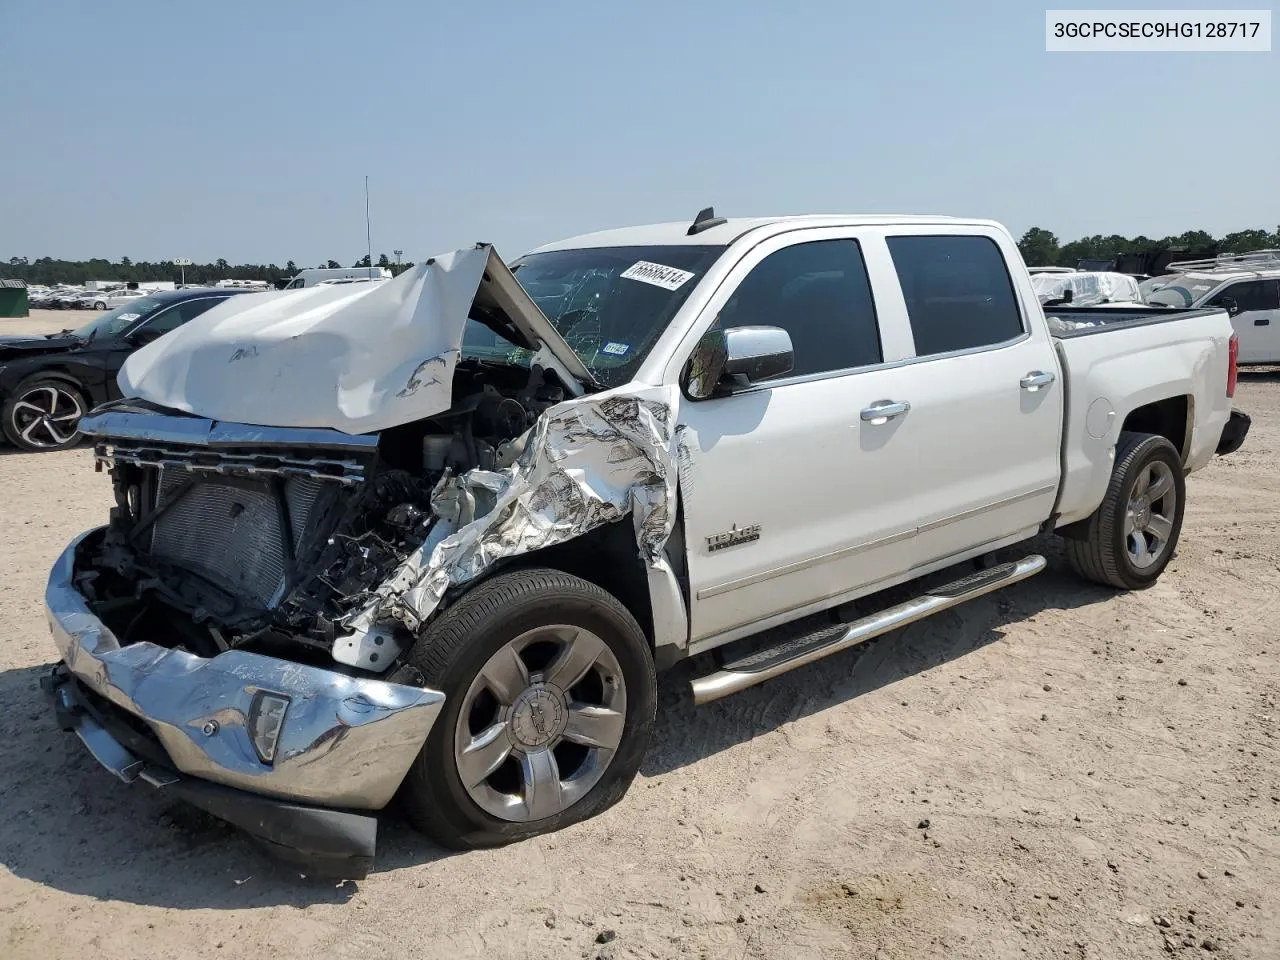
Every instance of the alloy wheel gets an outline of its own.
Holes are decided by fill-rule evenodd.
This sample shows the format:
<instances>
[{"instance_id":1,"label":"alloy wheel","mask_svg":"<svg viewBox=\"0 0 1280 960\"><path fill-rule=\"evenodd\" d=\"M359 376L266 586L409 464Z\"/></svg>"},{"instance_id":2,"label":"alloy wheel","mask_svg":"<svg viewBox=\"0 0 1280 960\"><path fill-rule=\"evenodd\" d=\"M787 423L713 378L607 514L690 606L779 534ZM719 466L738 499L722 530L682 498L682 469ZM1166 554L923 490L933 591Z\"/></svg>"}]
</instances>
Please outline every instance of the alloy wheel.
<instances>
[{"instance_id":1,"label":"alloy wheel","mask_svg":"<svg viewBox=\"0 0 1280 960\"><path fill-rule=\"evenodd\" d=\"M1126 509L1124 525L1125 541L1130 560L1137 569L1146 569L1158 562L1169 548L1176 516L1177 494L1172 469L1166 462L1156 460L1143 467L1133 486Z\"/></svg>"},{"instance_id":2,"label":"alloy wheel","mask_svg":"<svg viewBox=\"0 0 1280 960\"><path fill-rule=\"evenodd\" d=\"M75 438L77 425L84 414L83 403L74 391L42 383L26 391L13 403L11 415L14 433L24 443L34 448L48 448L65 446Z\"/></svg>"},{"instance_id":3,"label":"alloy wheel","mask_svg":"<svg viewBox=\"0 0 1280 960\"><path fill-rule=\"evenodd\" d=\"M591 631L572 625L549 625L520 634L493 654L475 678L463 699L455 731L454 759L461 782L471 799L488 813L503 820L521 822L540 820L559 814L590 792L599 782L622 741L626 714L626 688L619 662L606 643Z\"/></svg>"}]
</instances>

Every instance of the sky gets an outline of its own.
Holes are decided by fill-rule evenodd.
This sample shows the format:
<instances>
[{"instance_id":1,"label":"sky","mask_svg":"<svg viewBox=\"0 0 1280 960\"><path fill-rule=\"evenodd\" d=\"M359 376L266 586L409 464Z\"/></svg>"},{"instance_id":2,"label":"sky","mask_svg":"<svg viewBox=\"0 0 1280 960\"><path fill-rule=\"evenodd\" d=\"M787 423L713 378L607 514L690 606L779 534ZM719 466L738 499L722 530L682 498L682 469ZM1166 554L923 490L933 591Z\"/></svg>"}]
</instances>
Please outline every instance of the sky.
<instances>
[{"instance_id":1,"label":"sky","mask_svg":"<svg viewBox=\"0 0 1280 960\"><path fill-rule=\"evenodd\" d=\"M0 262L12 257L173 259L310 265L332 257L347 265L365 253L364 176L369 176L374 256L401 248L407 261L487 240L509 259L541 243L606 227L691 218L705 205L728 217L833 211L950 214L1000 219L1017 235L1033 225L1050 229L1064 241L1096 233L1154 236L1202 228L1214 233L1280 224L1280 53L1045 53L1044 5L996 0L986 3L716 0L482 2L227 0L211 3L0 0ZM1271 0L1164 2L1162 8L1261 7Z\"/></svg>"}]
</instances>

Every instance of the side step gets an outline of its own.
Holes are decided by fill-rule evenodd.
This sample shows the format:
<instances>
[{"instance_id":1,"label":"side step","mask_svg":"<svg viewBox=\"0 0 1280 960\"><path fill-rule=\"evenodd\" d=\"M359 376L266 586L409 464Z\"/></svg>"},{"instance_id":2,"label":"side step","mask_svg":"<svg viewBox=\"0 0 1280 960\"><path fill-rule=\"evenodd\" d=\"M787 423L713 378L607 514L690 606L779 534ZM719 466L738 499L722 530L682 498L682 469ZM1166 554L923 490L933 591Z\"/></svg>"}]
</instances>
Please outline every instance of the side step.
<instances>
[{"instance_id":1,"label":"side step","mask_svg":"<svg viewBox=\"0 0 1280 960\"><path fill-rule=\"evenodd\" d=\"M1041 555L1030 555L1015 563L1005 563L935 588L921 596L852 622L823 628L815 632L790 639L727 664L719 671L691 682L695 704L701 705L758 684L787 672L970 600L1026 579L1046 569L1046 561Z\"/></svg>"}]
</instances>

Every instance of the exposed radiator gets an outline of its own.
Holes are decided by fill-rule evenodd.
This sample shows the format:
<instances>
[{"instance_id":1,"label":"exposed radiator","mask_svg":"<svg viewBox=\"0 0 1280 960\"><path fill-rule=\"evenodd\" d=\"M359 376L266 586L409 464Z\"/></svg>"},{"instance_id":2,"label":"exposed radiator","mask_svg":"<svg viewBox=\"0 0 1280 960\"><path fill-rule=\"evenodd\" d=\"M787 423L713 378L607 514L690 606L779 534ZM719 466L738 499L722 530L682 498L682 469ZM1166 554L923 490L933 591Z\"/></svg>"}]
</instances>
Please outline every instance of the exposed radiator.
<instances>
[{"instance_id":1,"label":"exposed radiator","mask_svg":"<svg viewBox=\"0 0 1280 960\"><path fill-rule=\"evenodd\" d=\"M273 606L283 597L289 553L279 507L270 482L197 475L181 468L162 470L156 507L161 508L190 480L195 485L158 517L152 530L151 553L202 576L263 608ZM293 477L283 481L295 552L306 529L310 512L325 481L311 477Z\"/></svg>"}]
</instances>

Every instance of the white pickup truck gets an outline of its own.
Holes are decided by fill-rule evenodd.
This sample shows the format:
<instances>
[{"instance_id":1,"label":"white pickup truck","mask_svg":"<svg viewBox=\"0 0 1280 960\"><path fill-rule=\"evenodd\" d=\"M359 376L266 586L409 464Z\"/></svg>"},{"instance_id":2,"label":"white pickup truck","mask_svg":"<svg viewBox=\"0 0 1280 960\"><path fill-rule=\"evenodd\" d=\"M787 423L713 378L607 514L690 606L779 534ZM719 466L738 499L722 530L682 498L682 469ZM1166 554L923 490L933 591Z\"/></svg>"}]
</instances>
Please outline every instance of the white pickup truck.
<instances>
[{"instance_id":1,"label":"white pickup truck","mask_svg":"<svg viewBox=\"0 0 1280 960\"><path fill-rule=\"evenodd\" d=\"M706 209L693 221L602 232L546 246L506 266L487 245L440 256L388 282L236 297L134 354L119 377L125 399L99 408L81 426L112 475L116 502L108 524L73 542L52 569L45 601L62 661L46 679L58 719L112 772L199 804L317 871L362 875L372 861L377 811L399 794L408 818L442 844L461 848L500 844L567 826L616 803L636 775L654 723L658 670L720 647L692 694L704 703L1042 571L1042 556L983 563L993 552L1057 529L1082 577L1123 590L1152 585L1175 552L1186 503L1185 476L1243 442L1249 419L1232 409L1236 344L1224 310L1058 309L1048 323L1013 240L995 222L919 217L837 215L724 221ZM911 580L915 598L887 606L875 595ZM947 583L938 572L978 560Z\"/></svg>"}]
</instances>

